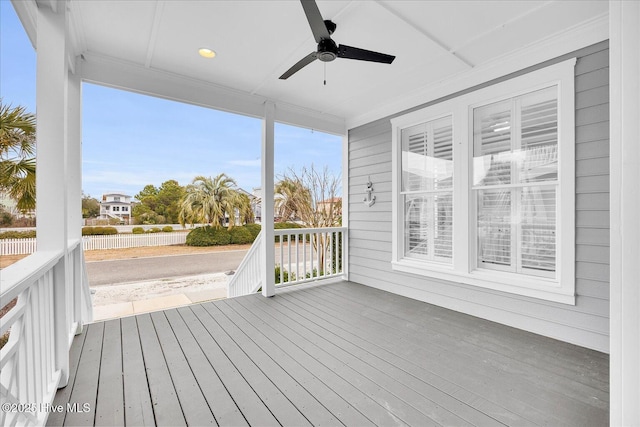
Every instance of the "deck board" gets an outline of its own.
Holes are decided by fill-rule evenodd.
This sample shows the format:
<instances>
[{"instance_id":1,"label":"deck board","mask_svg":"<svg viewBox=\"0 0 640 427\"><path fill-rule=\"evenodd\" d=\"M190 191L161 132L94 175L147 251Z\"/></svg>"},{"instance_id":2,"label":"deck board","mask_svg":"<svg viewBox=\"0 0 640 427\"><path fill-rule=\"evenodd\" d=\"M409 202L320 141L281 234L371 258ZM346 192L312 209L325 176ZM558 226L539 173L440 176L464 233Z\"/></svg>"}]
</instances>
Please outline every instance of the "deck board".
<instances>
[{"instance_id":1,"label":"deck board","mask_svg":"<svg viewBox=\"0 0 640 427\"><path fill-rule=\"evenodd\" d=\"M149 314L137 315L137 320L140 339L147 375L147 381L152 401L152 407L154 411L155 424L159 425L185 425L185 420L182 408L178 399L164 354L162 347L158 339L154 325Z\"/></svg>"},{"instance_id":2,"label":"deck board","mask_svg":"<svg viewBox=\"0 0 640 427\"><path fill-rule=\"evenodd\" d=\"M82 333L74 338L70 350L70 364L68 384L67 386L58 390L54 399L53 403L55 406L66 405L69 401L76 375L79 361L82 353L82 349L87 335L87 326L85 326ZM53 426L62 426L64 422L66 411L59 411L50 413L47 420L47 424Z\"/></svg>"},{"instance_id":3,"label":"deck board","mask_svg":"<svg viewBox=\"0 0 640 427\"><path fill-rule=\"evenodd\" d=\"M119 320L111 320L104 323L103 351L102 350L99 374L99 380L95 419L95 425L102 426L109 426L124 425L124 389L122 371L122 363L123 359L122 355L121 324Z\"/></svg>"},{"instance_id":4,"label":"deck board","mask_svg":"<svg viewBox=\"0 0 640 427\"><path fill-rule=\"evenodd\" d=\"M558 424L566 416L572 416L584 425L594 421L594 417L601 413L598 409L569 398L556 388L566 382L559 382L552 376L545 376L545 369L540 369L533 372L529 369L523 369L515 359L507 360L497 352L490 352L478 346L474 346L453 336L450 331L434 331L431 327L423 328L416 317L411 323L399 316L405 316L396 310L382 311L362 301L355 301L342 298L336 299L333 294L324 298L324 304L339 305L343 312L355 311L376 325L376 329L387 330L390 340L397 340L397 346L413 348L415 353L421 355L437 365L449 368L448 377L456 370L464 376L475 376L482 383L493 383L497 386L491 391L484 390L485 396L492 392L495 396L494 402L498 403L506 398L512 405L521 407L522 416L526 418L528 413L537 412L536 418L541 417L549 424ZM499 389L511 390L507 397L503 396ZM328 290L323 290L322 294L329 294ZM606 422L598 416L597 421ZM478 359L483 361L482 365L477 363Z\"/></svg>"},{"instance_id":5,"label":"deck board","mask_svg":"<svg viewBox=\"0 0 640 427\"><path fill-rule=\"evenodd\" d=\"M209 324L208 329L214 333L221 347L247 380L262 401L280 424L302 426L311 424L282 391L274 384L260 367L260 360L252 360L242 348L248 344L241 340L235 341L228 331L232 326L225 322L224 316L214 304L208 303L201 306L209 313Z\"/></svg>"},{"instance_id":6,"label":"deck board","mask_svg":"<svg viewBox=\"0 0 640 427\"><path fill-rule=\"evenodd\" d=\"M306 285L280 290L273 299L255 295L195 305L89 325L72 345L69 385L58 392L56 402L91 403L90 412L50 414L49 425L331 425L477 425L554 425L599 426L608 424L608 355L585 349L356 284L343 282L324 285Z\"/></svg>"},{"instance_id":7,"label":"deck board","mask_svg":"<svg viewBox=\"0 0 640 427\"><path fill-rule=\"evenodd\" d=\"M216 323L201 305L197 305L190 308L195 317L184 317L192 330L196 339L207 355L210 362L215 365L217 372L233 397L234 401L250 425L260 425L275 426L279 425L276 419L252 386L246 377L246 373L241 371L239 367L235 364L235 360L231 360L218 341L218 337L211 334L219 330L212 327Z\"/></svg>"},{"instance_id":8,"label":"deck board","mask_svg":"<svg viewBox=\"0 0 640 427\"><path fill-rule=\"evenodd\" d=\"M75 379L69 401L70 405L76 405L77 408L84 408L84 404L88 404L88 411L81 410L67 411L64 422L65 425L83 425L94 424L99 375L104 331L104 323L96 323L88 326L81 356L79 360Z\"/></svg>"},{"instance_id":9,"label":"deck board","mask_svg":"<svg viewBox=\"0 0 640 427\"><path fill-rule=\"evenodd\" d=\"M285 295L281 300L285 300L288 304L282 304L282 309L293 315L292 320L307 328L312 332L339 346L354 357L380 372L388 378L394 378L409 388L410 395L404 399L408 402L417 399L417 407L424 411L438 422L447 425L457 425L468 423L486 426L503 425L496 420L463 404L458 400L438 389L421 379L422 373L419 377L411 374L412 370L408 363L391 353L387 352L380 358L380 349L356 335L331 323L323 312L313 312L314 307L308 306L300 306L297 300Z\"/></svg>"},{"instance_id":10,"label":"deck board","mask_svg":"<svg viewBox=\"0 0 640 427\"><path fill-rule=\"evenodd\" d=\"M241 321L227 304L217 304L207 306L211 308L214 307L220 310L221 316L216 316L220 324L235 342L243 342L242 346L246 354L251 360L260 361L260 369L303 415L310 425L338 425L338 420L303 387L280 365L267 353L262 350L254 341L237 326Z\"/></svg>"},{"instance_id":11,"label":"deck board","mask_svg":"<svg viewBox=\"0 0 640 427\"><path fill-rule=\"evenodd\" d=\"M279 340L273 333L265 335L258 326L265 324L262 320L246 310L240 303L238 299L232 299L228 301L229 307L235 311L234 321L242 328L245 333L276 361L282 366L286 366L288 373L294 378L307 390L342 423L346 425L357 425L361 426L372 425L372 423L325 383L321 379L321 373L311 371L309 367L305 362L305 358L293 357L294 344L283 340Z\"/></svg>"},{"instance_id":12,"label":"deck board","mask_svg":"<svg viewBox=\"0 0 640 427\"><path fill-rule=\"evenodd\" d=\"M159 311L150 315L157 333L158 338L172 381L174 387L187 424L192 425L217 425L215 419L203 394L196 378L190 367L167 319L165 312Z\"/></svg>"},{"instance_id":13,"label":"deck board","mask_svg":"<svg viewBox=\"0 0 640 427\"><path fill-rule=\"evenodd\" d=\"M462 348L462 354L474 353L488 361L490 365L501 370L508 368L508 372L529 383L534 391L542 388L547 392L550 403L568 397L588 405L579 411L585 415L585 420L590 420L600 412L590 412L590 408L593 404L604 410L608 404L608 382L602 381L602 370L592 369L593 362L581 363L574 359L562 370L552 361L558 341L518 331L517 337L504 334L506 344L498 345L495 335L493 342L488 344L488 334L482 332L496 328L496 324L460 314L446 323L435 321L431 318L420 318L419 313L411 313L407 306L408 301L388 307L399 323L398 329L415 329L421 339L425 340L425 334L431 330L449 339L443 345L448 348L455 340ZM350 301L364 305L375 300L360 293L357 298ZM335 289L324 288L323 291L332 292L330 302L335 301ZM587 350L573 346L573 352L579 349L581 355L591 353ZM537 358L527 355L524 349L528 351L536 351ZM531 337L536 337L536 344L527 346ZM472 334L483 333L477 340ZM511 334L516 330L504 327ZM446 310L435 307L441 312L451 313ZM434 338L429 338L427 343L433 343ZM342 296L347 298L344 293L348 292L346 287ZM601 353L591 352L600 357ZM409 327L406 322L412 322ZM463 326L455 325L460 322Z\"/></svg>"},{"instance_id":14,"label":"deck board","mask_svg":"<svg viewBox=\"0 0 640 427\"><path fill-rule=\"evenodd\" d=\"M201 390L213 414L218 425L226 426L230 425L237 426L247 425L248 424L214 369L192 334L184 320L179 310L169 310L165 312L179 342L186 359L191 368L192 372L196 373L196 379ZM187 308L181 310L190 310Z\"/></svg>"},{"instance_id":15,"label":"deck board","mask_svg":"<svg viewBox=\"0 0 640 427\"><path fill-rule=\"evenodd\" d=\"M125 425L150 425L154 424L154 414L152 406L152 401L149 389L137 322L135 317L121 318L122 346L122 360L124 387L123 393L124 397Z\"/></svg>"}]
</instances>

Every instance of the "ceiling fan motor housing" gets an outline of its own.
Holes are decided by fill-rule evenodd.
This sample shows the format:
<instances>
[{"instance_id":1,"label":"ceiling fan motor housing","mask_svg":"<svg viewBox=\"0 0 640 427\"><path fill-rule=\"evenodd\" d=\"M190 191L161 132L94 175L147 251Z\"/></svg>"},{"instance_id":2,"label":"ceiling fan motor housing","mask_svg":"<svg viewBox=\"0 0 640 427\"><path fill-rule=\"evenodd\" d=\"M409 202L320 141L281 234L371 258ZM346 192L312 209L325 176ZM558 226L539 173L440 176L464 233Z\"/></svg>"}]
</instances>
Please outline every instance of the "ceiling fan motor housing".
<instances>
[{"instance_id":1,"label":"ceiling fan motor housing","mask_svg":"<svg viewBox=\"0 0 640 427\"><path fill-rule=\"evenodd\" d=\"M317 58L321 61L326 62L330 62L336 59L338 52L338 48L335 42L331 39L322 39L318 45L317 54Z\"/></svg>"}]
</instances>

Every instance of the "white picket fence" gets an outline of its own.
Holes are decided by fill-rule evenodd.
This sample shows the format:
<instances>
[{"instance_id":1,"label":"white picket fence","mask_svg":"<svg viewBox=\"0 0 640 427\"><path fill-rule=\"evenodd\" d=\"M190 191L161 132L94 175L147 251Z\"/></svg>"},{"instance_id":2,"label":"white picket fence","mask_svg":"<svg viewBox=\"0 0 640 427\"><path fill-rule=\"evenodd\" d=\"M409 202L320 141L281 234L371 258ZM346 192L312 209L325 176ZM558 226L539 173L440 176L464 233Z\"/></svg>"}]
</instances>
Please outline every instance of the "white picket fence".
<instances>
[{"instance_id":1,"label":"white picket fence","mask_svg":"<svg viewBox=\"0 0 640 427\"><path fill-rule=\"evenodd\" d=\"M103 249L117 249L150 246L162 246L184 244L188 233L184 232L171 232L169 233L129 234L122 234L102 236L83 236L82 241L84 251ZM28 239L0 239L0 256L5 255L30 254L36 251L36 238Z\"/></svg>"}]
</instances>

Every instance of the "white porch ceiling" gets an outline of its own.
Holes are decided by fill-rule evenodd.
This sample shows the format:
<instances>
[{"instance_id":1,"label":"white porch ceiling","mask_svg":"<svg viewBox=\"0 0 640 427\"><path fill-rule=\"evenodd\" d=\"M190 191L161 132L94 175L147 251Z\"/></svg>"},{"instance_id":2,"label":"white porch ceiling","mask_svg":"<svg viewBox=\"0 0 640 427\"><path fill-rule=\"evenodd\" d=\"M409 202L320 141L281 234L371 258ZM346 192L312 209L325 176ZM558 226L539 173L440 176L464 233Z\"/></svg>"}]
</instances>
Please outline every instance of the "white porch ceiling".
<instances>
[{"instance_id":1,"label":"white porch ceiling","mask_svg":"<svg viewBox=\"0 0 640 427\"><path fill-rule=\"evenodd\" d=\"M145 0L140 1L70 0L70 28L75 56L84 55L83 71L88 80L206 105L206 98L222 94L238 98L237 102L210 101L212 106L253 115L256 106L268 99L294 109L299 106L306 111L348 127L385 115L402 106L407 97L423 102L430 100L426 93L453 79L494 66L510 56L537 48L548 52L538 56L552 55L559 42L569 49L577 36L582 44L590 36L594 43L607 37L608 1L317 1L323 18L333 20L338 26L333 38L336 42L395 55L397 59L390 65L339 59L325 65L327 84L323 86L324 64L317 60L287 80L278 80L279 76L302 57L315 50L316 45L299 1L179 1ZM171 91L162 93L167 81L178 82L191 88L193 95L174 96ZM214 59L204 59L196 53L199 47L209 47L218 53ZM209 87L208 95L196 94Z\"/></svg>"}]
</instances>

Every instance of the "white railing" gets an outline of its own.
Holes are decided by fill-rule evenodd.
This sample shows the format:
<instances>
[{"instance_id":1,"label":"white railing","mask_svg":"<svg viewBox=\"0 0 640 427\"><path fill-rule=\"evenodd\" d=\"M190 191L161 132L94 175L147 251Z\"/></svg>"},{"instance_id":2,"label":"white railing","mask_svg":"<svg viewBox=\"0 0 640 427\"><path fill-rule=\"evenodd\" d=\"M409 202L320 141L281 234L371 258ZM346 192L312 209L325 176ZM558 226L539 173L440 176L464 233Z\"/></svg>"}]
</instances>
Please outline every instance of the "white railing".
<instances>
[{"instance_id":1,"label":"white railing","mask_svg":"<svg viewBox=\"0 0 640 427\"><path fill-rule=\"evenodd\" d=\"M227 297L232 297L244 295L257 292L262 287L261 277L262 267L264 263L260 249L263 236L262 230L258 235L233 276L227 286Z\"/></svg>"},{"instance_id":2,"label":"white railing","mask_svg":"<svg viewBox=\"0 0 640 427\"><path fill-rule=\"evenodd\" d=\"M163 232L159 233L129 234L84 236L82 240L84 250L113 249L117 249L148 246L160 246L185 244L186 240L187 232L172 232L166 233ZM27 239L0 239L0 255L6 255L29 254L36 251L36 238L29 238Z\"/></svg>"},{"instance_id":3,"label":"white railing","mask_svg":"<svg viewBox=\"0 0 640 427\"><path fill-rule=\"evenodd\" d=\"M16 305L0 319L0 335L9 331L9 339L0 352L0 403L3 409L0 413L0 425L44 425L48 416L47 405L52 403L57 389L65 379L64 370L68 370L68 353L73 336L81 331L84 324L92 321L92 311L89 290L80 240L71 243L66 253L47 251L41 251L2 270L2 277L0 281L0 299L4 305L17 298Z\"/></svg>"},{"instance_id":4,"label":"white railing","mask_svg":"<svg viewBox=\"0 0 640 427\"><path fill-rule=\"evenodd\" d=\"M318 228L284 229L274 230L275 240L275 265L271 267L275 274L276 288L308 282L340 277L344 275L346 239L346 228L340 227ZM260 280L262 271L265 266L259 247L262 236L261 232L242 262L233 278L228 283L228 297L239 296L257 292L262 285Z\"/></svg>"}]
</instances>

